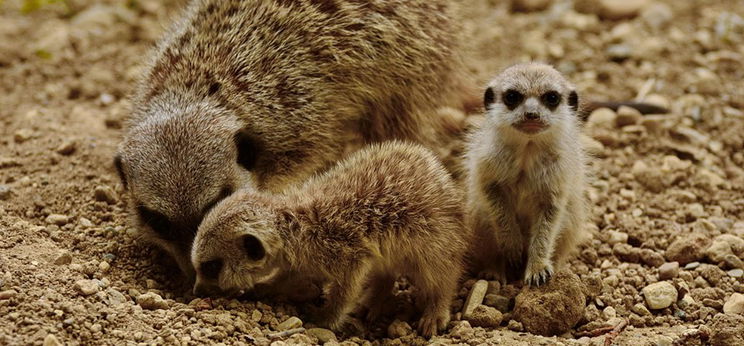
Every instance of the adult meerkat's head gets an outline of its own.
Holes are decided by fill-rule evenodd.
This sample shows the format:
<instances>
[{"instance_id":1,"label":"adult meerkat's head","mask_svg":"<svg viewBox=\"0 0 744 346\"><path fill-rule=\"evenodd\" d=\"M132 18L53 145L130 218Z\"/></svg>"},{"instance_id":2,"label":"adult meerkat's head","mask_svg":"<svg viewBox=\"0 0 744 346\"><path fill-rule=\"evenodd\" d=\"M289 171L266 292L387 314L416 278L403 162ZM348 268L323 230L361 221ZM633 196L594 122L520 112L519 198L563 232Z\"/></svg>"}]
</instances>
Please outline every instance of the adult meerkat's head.
<instances>
[{"instance_id":1,"label":"adult meerkat's head","mask_svg":"<svg viewBox=\"0 0 744 346\"><path fill-rule=\"evenodd\" d=\"M530 136L538 136L569 123L578 121L578 95L574 88L559 72L549 65L537 63L527 63L513 66L508 68L489 83L484 95L484 104L487 111L487 121L496 127L512 133L516 132Z\"/></svg>"},{"instance_id":2,"label":"adult meerkat's head","mask_svg":"<svg viewBox=\"0 0 744 346\"><path fill-rule=\"evenodd\" d=\"M194 295L209 295L219 293L233 293L244 290L250 290L257 284L269 282L278 274L282 261L280 253L283 243L276 225L276 214L266 206L261 197L252 192L244 190L238 192L221 202L210 211L199 228L191 251L191 260L196 272L196 282L194 286Z\"/></svg>"},{"instance_id":3,"label":"adult meerkat's head","mask_svg":"<svg viewBox=\"0 0 744 346\"><path fill-rule=\"evenodd\" d=\"M252 177L246 167L251 165L250 150L243 149L246 145L238 119L227 110L212 105L206 101L198 102L151 102L147 108L137 112L148 114L130 128L114 160L123 185L128 192L132 218L143 236L161 247L175 259L181 269L190 279L195 273L190 260L191 245L198 226L205 215L215 204L243 186L251 186ZM185 105L176 108L173 104Z\"/></svg>"}]
</instances>

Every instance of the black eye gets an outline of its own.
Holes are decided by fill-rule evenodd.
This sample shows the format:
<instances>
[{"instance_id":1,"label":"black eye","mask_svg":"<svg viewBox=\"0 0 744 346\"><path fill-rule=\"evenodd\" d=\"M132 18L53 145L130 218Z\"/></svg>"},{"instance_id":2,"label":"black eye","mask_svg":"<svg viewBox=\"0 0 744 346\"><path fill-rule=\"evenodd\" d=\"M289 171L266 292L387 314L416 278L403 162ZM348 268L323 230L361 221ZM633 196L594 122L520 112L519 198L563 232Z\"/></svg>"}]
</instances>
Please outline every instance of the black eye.
<instances>
[{"instance_id":1,"label":"black eye","mask_svg":"<svg viewBox=\"0 0 744 346\"><path fill-rule=\"evenodd\" d=\"M510 89L505 92L502 96L503 102L509 109L513 109L517 107L522 101L524 98L523 94L515 90Z\"/></svg>"},{"instance_id":2,"label":"black eye","mask_svg":"<svg viewBox=\"0 0 744 346\"><path fill-rule=\"evenodd\" d=\"M241 131L235 135L235 142L238 154L237 163L247 170L251 170L255 168L260 154L261 148L259 142L249 135Z\"/></svg>"},{"instance_id":3,"label":"black eye","mask_svg":"<svg viewBox=\"0 0 744 346\"><path fill-rule=\"evenodd\" d=\"M205 207L202 211L203 214L206 214L208 212L219 202L230 195L233 191L232 188L228 187L224 187L220 192L218 196Z\"/></svg>"},{"instance_id":4,"label":"black eye","mask_svg":"<svg viewBox=\"0 0 744 346\"><path fill-rule=\"evenodd\" d=\"M541 99L542 99L543 104L550 108L554 108L558 106L561 102L561 98L560 94L554 91L550 91L542 95Z\"/></svg>"},{"instance_id":5,"label":"black eye","mask_svg":"<svg viewBox=\"0 0 744 346\"><path fill-rule=\"evenodd\" d=\"M212 261L203 262L200 266L200 271L203 276L208 279L213 280L217 280L220 272L223 266L223 261L220 259L210 260Z\"/></svg>"},{"instance_id":6,"label":"black eye","mask_svg":"<svg viewBox=\"0 0 744 346\"><path fill-rule=\"evenodd\" d=\"M177 240L171 229L171 225L167 217L161 213L150 209L146 207L142 206L138 206L137 211L142 221L155 231L159 235L166 240Z\"/></svg>"},{"instance_id":7,"label":"black eye","mask_svg":"<svg viewBox=\"0 0 744 346\"><path fill-rule=\"evenodd\" d=\"M220 90L221 86L222 85L218 82L213 82L210 86L208 90L208 95L210 95L210 96L216 93Z\"/></svg>"}]
</instances>

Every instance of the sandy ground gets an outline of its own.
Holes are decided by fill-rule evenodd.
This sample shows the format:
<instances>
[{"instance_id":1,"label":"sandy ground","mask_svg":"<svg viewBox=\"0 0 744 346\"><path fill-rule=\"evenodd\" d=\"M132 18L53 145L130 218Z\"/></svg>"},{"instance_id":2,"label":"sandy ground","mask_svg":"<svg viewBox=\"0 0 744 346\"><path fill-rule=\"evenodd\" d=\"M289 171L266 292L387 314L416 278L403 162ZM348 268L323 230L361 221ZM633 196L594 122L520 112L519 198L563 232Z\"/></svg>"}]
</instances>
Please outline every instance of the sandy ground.
<instances>
[{"instance_id":1,"label":"sandy ground","mask_svg":"<svg viewBox=\"0 0 744 346\"><path fill-rule=\"evenodd\" d=\"M585 99L645 100L670 107L670 114L642 116L627 111L594 113L587 127L596 179L591 190L596 236L568 267L584 283L595 282L596 288L578 303L582 311L575 327L556 337L541 337L529 332L529 322L519 323L511 310L520 287L489 284L485 304L502 309L500 328L483 328L455 320L447 334L430 341L442 343L604 344L608 334L599 333L617 327L616 344L734 344L744 341L744 302L742 276L744 246L744 3L740 1L624 1L648 3L637 17L613 21L575 11L570 1L556 1L549 9L532 13L510 13L505 0L468 0L462 10L468 65L481 83L509 64L534 59L552 63L576 83ZM345 344L422 344L428 341L408 333L405 323L371 328L371 332L357 337L329 336L316 329L287 338L271 338L295 312L292 306L276 303L219 299L201 300L190 296L175 267L161 252L141 243L127 222L121 187L111 161L130 105L126 99L140 70L141 61L179 6L181 1L76 0L24 9L21 1L0 0L0 344L269 344L303 344L334 337ZM675 291L668 306L653 310L651 301L660 282ZM477 284L469 279L452 307L456 313Z\"/></svg>"}]
</instances>

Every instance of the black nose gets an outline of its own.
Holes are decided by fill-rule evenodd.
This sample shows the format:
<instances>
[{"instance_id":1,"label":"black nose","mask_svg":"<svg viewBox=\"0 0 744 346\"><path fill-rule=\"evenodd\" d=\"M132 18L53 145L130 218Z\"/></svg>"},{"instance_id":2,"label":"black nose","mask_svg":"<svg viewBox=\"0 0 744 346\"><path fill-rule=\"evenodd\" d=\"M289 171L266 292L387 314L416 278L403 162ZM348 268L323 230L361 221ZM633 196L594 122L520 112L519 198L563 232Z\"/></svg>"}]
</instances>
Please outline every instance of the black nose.
<instances>
[{"instance_id":1,"label":"black nose","mask_svg":"<svg viewBox=\"0 0 744 346\"><path fill-rule=\"evenodd\" d=\"M538 120L540 117L538 113L530 112L526 113L525 114L525 118L528 120Z\"/></svg>"},{"instance_id":2,"label":"black nose","mask_svg":"<svg viewBox=\"0 0 744 346\"><path fill-rule=\"evenodd\" d=\"M194 287L193 288L193 294L198 297L207 297L216 295L218 293L218 289L212 285L208 284L200 283L196 283Z\"/></svg>"}]
</instances>

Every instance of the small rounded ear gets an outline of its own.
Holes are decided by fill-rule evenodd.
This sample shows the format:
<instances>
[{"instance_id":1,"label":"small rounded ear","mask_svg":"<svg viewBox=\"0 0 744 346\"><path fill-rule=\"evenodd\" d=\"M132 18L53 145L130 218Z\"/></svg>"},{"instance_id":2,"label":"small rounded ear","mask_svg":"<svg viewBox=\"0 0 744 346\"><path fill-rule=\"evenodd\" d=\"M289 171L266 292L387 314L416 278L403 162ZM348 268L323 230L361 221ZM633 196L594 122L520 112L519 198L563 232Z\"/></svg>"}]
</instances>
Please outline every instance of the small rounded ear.
<instances>
[{"instance_id":1,"label":"small rounded ear","mask_svg":"<svg viewBox=\"0 0 744 346\"><path fill-rule=\"evenodd\" d=\"M266 251L262 241L258 237L248 234L242 237L243 247L245 252L248 258L254 261L258 261L262 259L266 256Z\"/></svg>"},{"instance_id":2,"label":"small rounded ear","mask_svg":"<svg viewBox=\"0 0 744 346\"><path fill-rule=\"evenodd\" d=\"M259 142L250 136L250 135L243 131L239 131L235 136L235 143L238 154L237 163L247 170L252 170L256 165L260 150Z\"/></svg>"},{"instance_id":3,"label":"small rounded ear","mask_svg":"<svg viewBox=\"0 0 744 346\"><path fill-rule=\"evenodd\" d=\"M488 87L485 92L484 95L484 106L487 111L488 109L491 104L495 102L495 94L492 88Z\"/></svg>"},{"instance_id":4,"label":"small rounded ear","mask_svg":"<svg viewBox=\"0 0 744 346\"><path fill-rule=\"evenodd\" d=\"M569 95L568 98L568 104L574 112L578 112L578 96L577 92L572 90Z\"/></svg>"},{"instance_id":5,"label":"small rounded ear","mask_svg":"<svg viewBox=\"0 0 744 346\"><path fill-rule=\"evenodd\" d=\"M127 188L127 182L126 177L123 170L122 159L120 154L116 154L114 158L114 165L116 169L120 179L125 189Z\"/></svg>"}]
</instances>

